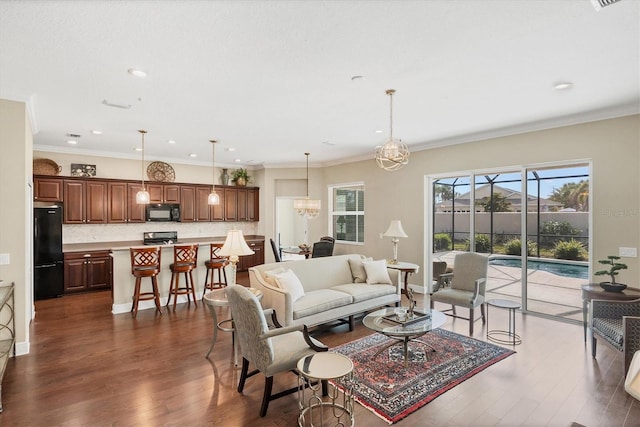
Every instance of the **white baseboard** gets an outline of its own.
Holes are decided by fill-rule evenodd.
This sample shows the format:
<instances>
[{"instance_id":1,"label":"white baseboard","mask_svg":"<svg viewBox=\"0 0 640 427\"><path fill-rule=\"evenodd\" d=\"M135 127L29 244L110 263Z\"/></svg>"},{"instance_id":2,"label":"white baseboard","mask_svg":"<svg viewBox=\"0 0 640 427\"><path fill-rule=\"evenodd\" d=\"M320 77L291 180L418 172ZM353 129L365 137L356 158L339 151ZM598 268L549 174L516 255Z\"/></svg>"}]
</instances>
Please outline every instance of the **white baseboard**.
<instances>
[{"instance_id":1,"label":"white baseboard","mask_svg":"<svg viewBox=\"0 0 640 427\"><path fill-rule=\"evenodd\" d=\"M30 343L28 342L18 342L16 343L15 344L15 348L16 356L19 356L29 354L30 350Z\"/></svg>"}]
</instances>

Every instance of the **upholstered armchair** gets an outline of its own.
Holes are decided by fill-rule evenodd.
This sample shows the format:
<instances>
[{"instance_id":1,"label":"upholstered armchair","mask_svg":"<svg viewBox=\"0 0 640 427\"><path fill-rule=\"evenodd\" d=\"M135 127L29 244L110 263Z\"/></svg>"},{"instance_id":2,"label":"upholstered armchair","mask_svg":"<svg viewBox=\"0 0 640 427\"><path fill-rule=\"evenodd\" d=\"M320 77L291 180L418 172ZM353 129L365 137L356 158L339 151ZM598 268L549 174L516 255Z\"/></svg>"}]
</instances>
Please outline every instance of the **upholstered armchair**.
<instances>
[{"instance_id":1,"label":"upholstered armchair","mask_svg":"<svg viewBox=\"0 0 640 427\"><path fill-rule=\"evenodd\" d=\"M616 350L623 352L624 356L624 373L626 375L633 356L636 351L640 350L640 299L626 301L598 300L591 300L590 311L590 323L592 334L592 357L596 359L597 341L600 340Z\"/></svg>"},{"instance_id":2,"label":"upholstered armchair","mask_svg":"<svg viewBox=\"0 0 640 427\"><path fill-rule=\"evenodd\" d=\"M274 399L297 391L297 387L272 395L273 376L281 372L294 371L299 360L305 356L321 351L328 351L327 347L309 336L305 325L299 325L269 329L265 315L271 315L275 325L279 327L273 309L263 310L257 298L242 285L230 285L226 290L230 308L233 316L236 335L239 341L243 360L241 374L238 386L238 392L242 393L247 378L261 372L265 375L265 385L260 414L261 418L266 415L269 402ZM257 369L248 373L249 364L254 365Z\"/></svg>"},{"instance_id":3,"label":"upholstered armchair","mask_svg":"<svg viewBox=\"0 0 640 427\"><path fill-rule=\"evenodd\" d=\"M469 320L469 335L473 336L474 323L476 319L474 317L474 309L479 306L481 310L481 316L484 324L485 320L484 302L488 264L488 259L487 255L470 252L456 254L454 261L453 273L448 273L440 275L441 280L450 280L450 287L444 289L440 287L430 295L432 309L435 301L447 304L451 304L452 308L443 312L451 311L453 317ZM459 317L456 313L456 306L464 307L469 309L469 318Z\"/></svg>"}]
</instances>

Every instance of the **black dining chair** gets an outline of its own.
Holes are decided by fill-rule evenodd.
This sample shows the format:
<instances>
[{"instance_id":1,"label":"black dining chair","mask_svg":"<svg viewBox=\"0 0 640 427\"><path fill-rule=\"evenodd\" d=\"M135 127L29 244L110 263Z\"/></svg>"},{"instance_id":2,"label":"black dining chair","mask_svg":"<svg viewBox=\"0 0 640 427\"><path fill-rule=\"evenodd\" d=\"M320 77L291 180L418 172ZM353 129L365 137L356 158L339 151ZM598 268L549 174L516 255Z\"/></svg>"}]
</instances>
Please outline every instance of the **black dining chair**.
<instances>
[{"instance_id":1,"label":"black dining chair","mask_svg":"<svg viewBox=\"0 0 640 427\"><path fill-rule=\"evenodd\" d=\"M273 239L270 239L270 243L274 254L275 261L278 262L282 262L280 251Z\"/></svg>"},{"instance_id":2,"label":"black dining chair","mask_svg":"<svg viewBox=\"0 0 640 427\"><path fill-rule=\"evenodd\" d=\"M333 254L333 246L334 248L333 242L323 241L318 241L313 244L311 258L323 257L332 256Z\"/></svg>"}]
</instances>

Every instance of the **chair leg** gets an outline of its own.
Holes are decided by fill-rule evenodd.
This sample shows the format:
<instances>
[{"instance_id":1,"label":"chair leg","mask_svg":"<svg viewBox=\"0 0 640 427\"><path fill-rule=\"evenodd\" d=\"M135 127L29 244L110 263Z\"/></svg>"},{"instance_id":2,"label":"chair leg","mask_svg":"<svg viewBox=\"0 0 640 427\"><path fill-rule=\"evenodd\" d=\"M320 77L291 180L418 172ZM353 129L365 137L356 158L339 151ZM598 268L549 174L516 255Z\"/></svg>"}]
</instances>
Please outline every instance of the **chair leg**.
<instances>
[{"instance_id":1,"label":"chair leg","mask_svg":"<svg viewBox=\"0 0 640 427\"><path fill-rule=\"evenodd\" d=\"M321 380L322 390L322 396L326 397L327 395L328 397L328 380Z\"/></svg>"},{"instance_id":2,"label":"chair leg","mask_svg":"<svg viewBox=\"0 0 640 427\"><path fill-rule=\"evenodd\" d=\"M596 359L596 355L597 341L595 337L596 336L592 336L592 358ZM593 335L593 332L592 333Z\"/></svg>"},{"instance_id":3,"label":"chair leg","mask_svg":"<svg viewBox=\"0 0 640 427\"><path fill-rule=\"evenodd\" d=\"M188 273L188 279L184 279L188 282L187 289L187 293L189 290L189 286L190 288L192 297L193 297L194 304L197 309L197 302L195 289L195 285L192 274L193 270L189 270ZM190 294L187 294L188 298L188 302L190 300L189 295ZM187 275L185 272L185 276Z\"/></svg>"},{"instance_id":4,"label":"chair leg","mask_svg":"<svg viewBox=\"0 0 640 427\"><path fill-rule=\"evenodd\" d=\"M134 292L132 307L131 312L132 310L132 315L134 318L137 316L138 306L140 294L141 281L141 277L136 277Z\"/></svg>"},{"instance_id":5,"label":"chair leg","mask_svg":"<svg viewBox=\"0 0 640 427\"><path fill-rule=\"evenodd\" d=\"M174 282L176 275L176 273L172 272L169 289L168 296L167 300L166 307L168 307L171 301L171 296L173 295L175 296L173 292L174 292ZM174 308L175 310L175 305Z\"/></svg>"},{"instance_id":6,"label":"chair leg","mask_svg":"<svg viewBox=\"0 0 640 427\"><path fill-rule=\"evenodd\" d=\"M272 388L273 384L273 378L272 376L270 377L265 377L265 385L262 403L260 412L260 416L262 417L266 416L267 411L271 395Z\"/></svg>"},{"instance_id":7,"label":"chair leg","mask_svg":"<svg viewBox=\"0 0 640 427\"><path fill-rule=\"evenodd\" d=\"M355 327L354 316L352 315L350 315L348 319L349 319L349 331L351 332L353 331Z\"/></svg>"},{"instance_id":8,"label":"chair leg","mask_svg":"<svg viewBox=\"0 0 640 427\"><path fill-rule=\"evenodd\" d=\"M480 307L481 311L481 315L483 323L486 323L485 312L485 304L481 304Z\"/></svg>"},{"instance_id":9,"label":"chair leg","mask_svg":"<svg viewBox=\"0 0 640 427\"><path fill-rule=\"evenodd\" d=\"M243 359L241 373L237 390L240 393L242 393L248 374L249 361L245 358L243 356Z\"/></svg>"},{"instance_id":10,"label":"chair leg","mask_svg":"<svg viewBox=\"0 0 640 427\"><path fill-rule=\"evenodd\" d=\"M202 297L203 299L206 292L208 288L209 290L208 280L209 276L209 272L212 271L211 275L212 277L212 282L214 279L214 274L212 270L208 268L206 268L206 272L204 285Z\"/></svg>"},{"instance_id":11,"label":"chair leg","mask_svg":"<svg viewBox=\"0 0 640 427\"><path fill-rule=\"evenodd\" d=\"M452 305L452 313L454 316L457 315L456 310L456 306L454 305Z\"/></svg>"},{"instance_id":12,"label":"chair leg","mask_svg":"<svg viewBox=\"0 0 640 427\"><path fill-rule=\"evenodd\" d=\"M469 316L469 336L471 336L473 335L474 323L474 310L475 309L471 308L468 310L470 311Z\"/></svg>"},{"instance_id":13,"label":"chair leg","mask_svg":"<svg viewBox=\"0 0 640 427\"><path fill-rule=\"evenodd\" d=\"M224 278L224 281L225 287L228 286L228 282L225 268L223 266L222 269L223 274Z\"/></svg>"},{"instance_id":14,"label":"chair leg","mask_svg":"<svg viewBox=\"0 0 640 427\"><path fill-rule=\"evenodd\" d=\"M157 281L157 276L152 276L151 278L152 282L152 286L154 295L154 300L157 312L158 311L161 315L162 313L161 304L160 300L160 296Z\"/></svg>"}]
</instances>

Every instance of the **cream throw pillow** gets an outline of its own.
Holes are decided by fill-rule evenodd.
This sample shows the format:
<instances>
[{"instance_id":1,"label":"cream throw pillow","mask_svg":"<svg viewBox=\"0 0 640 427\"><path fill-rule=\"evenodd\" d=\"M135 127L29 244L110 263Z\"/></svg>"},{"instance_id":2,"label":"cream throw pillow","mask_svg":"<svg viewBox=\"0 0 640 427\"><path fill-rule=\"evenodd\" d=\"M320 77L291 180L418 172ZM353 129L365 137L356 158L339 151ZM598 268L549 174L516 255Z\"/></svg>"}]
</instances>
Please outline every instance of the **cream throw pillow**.
<instances>
[{"instance_id":1,"label":"cream throw pillow","mask_svg":"<svg viewBox=\"0 0 640 427\"><path fill-rule=\"evenodd\" d=\"M393 284L387 270L386 260L377 260L375 261L363 261L364 269L366 273L366 284Z\"/></svg>"},{"instance_id":2,"label":"cream throw pillow","mask_svg":"<svg viewBox=\"0 0 640 427\"><path fill-rule=\"evenodd\" d=\"M354 283L366 283L367 276L366 272L364 268L363 261L373 261L373 258L363 258L359 259L350 259L348 260L350 267Z\"/></svg>"},{"instance_id":3,"label":"cream throw pillow","mask_svg":"<svg viewBox=\"0 0 640 427\"><path fill-rule=\"evenodd\" d=\"M304 289L299 279L292 270L289 269L284 272L275 275L275 279L278 286L288 292L291 296L293 303L299 299L305 295Z\"/></svg>"},{"instance_id":4,"label":"cream throw pillow","mask_svg":"<svg viewBox=\"0 0 640 427\"><path fill-rule=\"evenodd\" d=\"M288 270L282 267L276 267L276 268L263 272L263 276L266 282L270 285L278 288L278 284L276 283L275 276L278 274L283 273Z\"/></svg>"}]
</instances>

